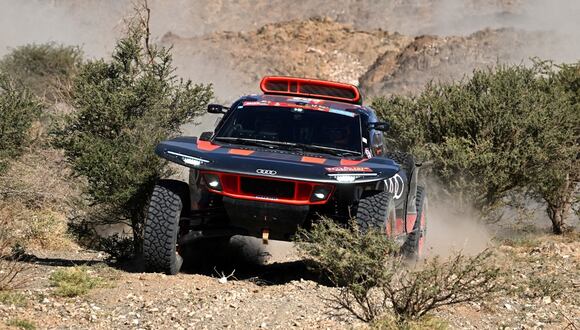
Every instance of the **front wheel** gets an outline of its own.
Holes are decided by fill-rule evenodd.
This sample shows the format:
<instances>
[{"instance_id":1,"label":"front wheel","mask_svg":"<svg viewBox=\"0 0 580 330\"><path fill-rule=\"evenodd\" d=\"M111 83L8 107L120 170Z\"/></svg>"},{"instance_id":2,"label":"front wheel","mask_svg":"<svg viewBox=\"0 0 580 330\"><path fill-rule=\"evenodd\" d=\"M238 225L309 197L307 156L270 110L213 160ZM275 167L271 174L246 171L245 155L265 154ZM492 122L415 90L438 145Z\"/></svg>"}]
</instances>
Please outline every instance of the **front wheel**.
<instances>
[{"instance_id":1,"label":"front wheel","mask_svg":"<svg viewBox=\"0 0 580 330\"><path fill-rule=\"evenodd\" d=\"M356 221L359 228L363 233L372 230L377 230L390 236L396 216L395 209L394 197L392 193L383 191L361 198L358 204L357 210Z\"/></svg>"},{"instance_id":2,"label":"front wheel","mask_svg":"<svg viewBox=\"0 0 580 330\"><path fill-rule=\"evenodd\" d=\"M179 254L177 250L177 241L179 230L179 224L184 204L183 188L180 182L170 181L165 181L156 185L152 194L144 227L143 254L146 270L152 272L161 272L170 275L178 274L184 260Z\"/></svg>"}]
</instances>

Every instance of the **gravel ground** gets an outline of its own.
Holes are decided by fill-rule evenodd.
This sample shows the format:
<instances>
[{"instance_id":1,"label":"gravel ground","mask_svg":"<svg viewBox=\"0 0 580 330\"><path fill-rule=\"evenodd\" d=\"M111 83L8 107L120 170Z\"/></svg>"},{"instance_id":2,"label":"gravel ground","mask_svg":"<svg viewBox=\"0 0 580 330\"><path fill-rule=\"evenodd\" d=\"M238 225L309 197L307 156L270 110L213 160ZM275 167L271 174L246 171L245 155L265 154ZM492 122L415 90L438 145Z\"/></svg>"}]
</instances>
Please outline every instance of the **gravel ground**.
<instances>
[{"instance_id":1,"label":"gravel ground","mask_svg":"<svg viewBox=\"0 0 580 330\"><path fill-rule=\"evenodd\" d=\"M367 328L367 325L346 315L341 315L325 302L339 291L318 280L296 256L284 262L270 262L263 266L246 266L223 282L221 271L188 272L173 276L142 273L134 265L114 266L106 265L103 254L87 251L34 253L35 258L28 263L26 286L9 294L24 297L18 302L0 302L0 329L15 320L27 320L40 329L187 329L340 329ZM514 280L513 290L493 300L447 307L435 312L436 316L447 321L451 328L466 329L577 329L580 325L580 287L580 241L549 237L528 242L498 246L500 262ZM79 264L86 264L90 273L102 279L102 283L85 295L71 298L56 296L49 280L50 274L59 269L64 269ZM546 283L557 283L552 287L545 288ZM283 244L279 250L287 250ZM230 275L229 269L222 274Z\"/></svg>"}]
</instances>

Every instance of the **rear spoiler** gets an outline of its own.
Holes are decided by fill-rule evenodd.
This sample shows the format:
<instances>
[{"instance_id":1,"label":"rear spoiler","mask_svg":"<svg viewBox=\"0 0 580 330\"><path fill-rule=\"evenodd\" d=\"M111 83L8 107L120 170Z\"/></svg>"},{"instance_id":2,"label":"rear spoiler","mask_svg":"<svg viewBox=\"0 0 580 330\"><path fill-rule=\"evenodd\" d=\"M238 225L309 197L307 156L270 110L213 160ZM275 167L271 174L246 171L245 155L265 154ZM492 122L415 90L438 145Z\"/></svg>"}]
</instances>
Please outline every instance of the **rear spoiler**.
<instances>
[{"instance_id":1,"label":"rear spoiler","mask_svg":"<svg viewBox=\"0 0 580 330\"><path fill-rule=\"evenodd\" d=\"M272 76L267 76L262 79L260 86L261 90L266 94L272 94L309 97L314 98L332 100L362 105L362 98L360 92L356 86L350 84L312 79L290 77Z\"/></svg>"}]
</instances>

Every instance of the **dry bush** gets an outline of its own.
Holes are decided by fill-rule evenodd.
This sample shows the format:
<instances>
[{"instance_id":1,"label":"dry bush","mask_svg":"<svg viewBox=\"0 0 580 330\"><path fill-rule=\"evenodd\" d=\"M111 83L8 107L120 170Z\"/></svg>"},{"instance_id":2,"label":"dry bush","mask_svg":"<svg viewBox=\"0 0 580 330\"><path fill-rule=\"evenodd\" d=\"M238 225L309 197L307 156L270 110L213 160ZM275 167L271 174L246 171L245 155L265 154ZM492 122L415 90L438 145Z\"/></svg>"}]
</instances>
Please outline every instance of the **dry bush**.
<instances>
[{"instance_id":1,"label":"dry bush","mask_svg":"<svg viewBox=\"0 0 580 330\"><path fill-rule=\"evenodd\" d=\"M19 262L19 256L13 253L12 249L13 247L10 243L10 233L6 225L7 219L5 218L0 209L0 292L13 289L18 287L23 283L25 279L22 274L27 268L26 264Z\"/></svg>"},{"instance_id":2,"label":"dry bush","mask_svg":"<svg viewBox=\"0 0 580 330\"><path fill-rule=\"evenodd\" d=\"M28 142L28 133L33 121L37 118L40 111L40 104L31 94L26 88L16 82L0 69L0 175L8 168L8 163L16 157L20 156Z\"/></svg>"},{"instance_id":3,"label":"dry bush","mask_svg":"<svg viewBox=\"0 0 580 330\"><path fill-rule=\"evenodd\" d=\"M19 244L28 247L36 247L46 249L57 249L68 248L72 246L72 242L67 232L67 222L66 215L70 210L82 208L79 189L80 184L70 179L70 173L63 159L62 153L53 149L36 149L28 151L20 158L12 162L10 167L6 173L0 177L0 214L5 221L4 225L11 234L9 240L10 245Z\"/></svg>"},{"instance_id":4,"label":"dry bush","mask_svg":"<svg viewBox=\"0 0 580 330\"><path fill-rule=\"evenodd\" d=\"M457 82L428 84L419 95L382 97L374 100L373 107L381 118L392 125L387 135L391 148L410 152L420 159L428 160L433 164L428 169L443 182L448 191L457 192L456 199L466 201L483 211L503 202L512 194L526 193L531 197L545 202L554 233L561 234L566 230L566 222L578 201L578 187L580 179L580 143L580 110L580 63L569 65L555 65L549 62L536 61L531 67L520 65L502 66L474 71L471 77Z\"/></svg>"},{"instance_id":5,"label":"dry bush","mask_svg":"<svg viewBox=\"0 0 580 330\"><path fill-rule=\"evenodd\" d=\"M75 239L81 246L94 250L102 251L108 254L110 259L117 261L127 260L135 256L134 251L134 243L131 230L129 224L125 224L126 228L118 222L113 213L108 212L104 208L96 206L85 212L69 219L68 227L69 231Z\"/></svg>"},{"instance_id":6,"label":"dry bush","mask_svg":"<svg viewBox=\"0 0 580 330\"><path fill-rule=\"evenodd\" d=\"M78 71L81 64L83 56L82 52L78 46L70 46L60 45L53 43L48 43L44 44L29 44L15 48L0 60L0 69L29 88L37 97L52 102L66 97L66 93L70 87L71 81Z\"/></svg>"},{"instance_id":7,"label":"dry bush","mask_svg":"<svg viewBox=\"0 0 580 330\"><path fill-rule=\"evenodd\" d=\"M300 231L297 240L299 250L308 257L313 259L334 284L340 287L339 293L330 300L333 306L347 311L362 321L369 322L385 317L387 311L391 311L397 323L402 326L422 319L429 313L440 307L473 301L481 301L502 289L499 268L493 263L491 250L486 250L475 256L471 257L458 253L446 260L435 258L419 265L409 265L406 260L395 254L395 245L382 234L375 232L361 233L356 227L344 228L329 219L322 219L310 232Z\"/></svg>"},{"instance_id":8,"label":"dry bush","mask_svg":"<svg viewBox=\"0 0 580 330\"><path fill-rule=\"evenodd\" d=\"M443 261L436 257L426 262L417 269L403 267L393 275L390 284L382 288L386 297L390 301L394 313L402 320L417 319L440 307L467 302L480 301L503 289L500 280L500 269L493 264L491 250L486 250L472 257L457 253L453 256Z\"/></svg>"},{"instance_id":9,"label":"dry bush","mask_svg":"<svg viewBox=\"0 0 580 330\"><path fill-rule=\"evenodd\" d=\"M378 330L445 330L449 328L448 323L441 319L437 317L431 316L427 316L422 318L418 320L406 320L402 322L395 317L391 315L384 315L370 323L371 329Z\"/></svg>"},{"instance_id":10,"label":"dry bush","mask_svg":"<svg viewBox=\"0 0 580 330\"><path fill-rule=\"evenodd\" d=\"M211 85L196 84L176 77L170 48L160 47L150 44L149 11L145 2L145 7L137 9L135 17L127 22L127 33L116 43L111 59L90 60L81 66L73 82L71 92L71 103L76 109L54 131L54 145L64 150L67 160L76 176L85 178L87 183L83 191L92 205L105 207L116 212L111 219L115 219L119 222L131 222L136 253L141 249L142 231L147 201L157 180L172 173L166 161L156 156L153 151L158 143L178 134L180 127L202 113L213 96Z\"/></svg>"}]
</instances>

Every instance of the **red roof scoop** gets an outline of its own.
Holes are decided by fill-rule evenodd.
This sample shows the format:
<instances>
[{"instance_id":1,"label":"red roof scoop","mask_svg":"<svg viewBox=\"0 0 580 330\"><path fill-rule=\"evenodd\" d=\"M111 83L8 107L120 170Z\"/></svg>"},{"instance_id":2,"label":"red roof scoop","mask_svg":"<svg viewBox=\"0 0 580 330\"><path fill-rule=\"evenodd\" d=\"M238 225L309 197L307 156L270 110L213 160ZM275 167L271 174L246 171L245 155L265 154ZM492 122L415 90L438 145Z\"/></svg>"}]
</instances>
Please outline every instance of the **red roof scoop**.
<instances>
[{"instance_id":1,"label":"red roof scoop","mask_svg":"<svg viewBox=\"0 0 580 330\"><path fill-rule=\"evenodd\" d=\"M362 100L360 92L356 86L350 84L312 79L290 77L272 76L267 76L262 79L260 86L261 90L266 94L292 95L345 102L356 104L362 104Z\"/></svg>"}]
</instances>

